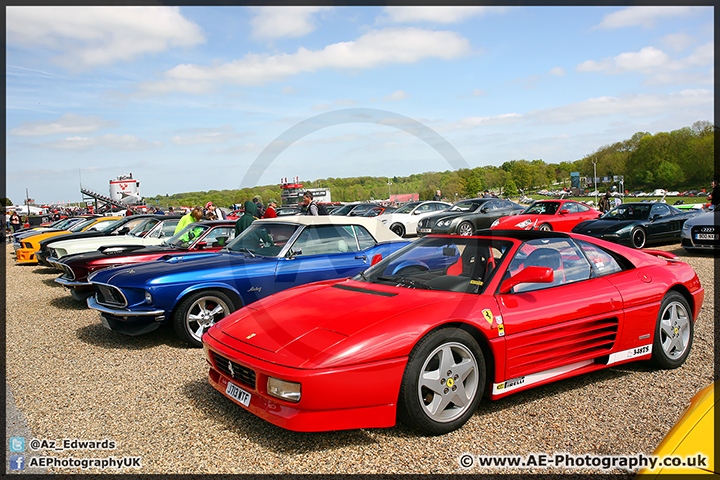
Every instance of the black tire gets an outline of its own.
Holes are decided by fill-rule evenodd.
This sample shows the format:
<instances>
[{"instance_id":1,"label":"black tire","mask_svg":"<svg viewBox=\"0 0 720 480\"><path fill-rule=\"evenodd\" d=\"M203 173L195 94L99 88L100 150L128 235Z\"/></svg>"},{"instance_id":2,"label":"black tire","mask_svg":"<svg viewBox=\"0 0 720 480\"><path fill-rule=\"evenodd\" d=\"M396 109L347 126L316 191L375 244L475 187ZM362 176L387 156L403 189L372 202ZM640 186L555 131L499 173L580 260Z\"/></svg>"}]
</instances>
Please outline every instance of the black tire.
<instances>
[{"instance_id":1,"label":"black tire","mask_svg":"<svg viewBox=\"0 0 720 480\"><path fill-rule=\"evenodd\" d=\"M404 237L405 233L405 228L403 225L399 223L394 223L390 228L390 230L400 237Z\"/></svg>"},{"instance_id":2,"label":"black tire","mask_svg":"<svg viewBox=\"0 0 720 480\"><path fill-rule=\"evenodd\" d=\"M543 223L538 227L538 231L551 231L553 230L551 225L547 223Z\"/></svg>"},{"instance_id":3,"label":"black tire","mask_svg":"<svg viewBox=\"0 0 720 480\"><path fill-rule=\"evenodd\" d=\"M461 223L458 226L456 231L458 235L463 236L470 236L474 233L475 229L471 222L465 221Z\"/></svg>"},{"instance_id":4,"label":"black tire","mask_svg":"<svg viewBox=\"0 0 720 480\"><path fill-rule=\"evenodd\" d=\"M236 310L231 300L223 293L217 290L204 290L189 295L180 302L173 319L173 326L178 336L193 347L202 347L201 337L205 330L226 316Z\"/></svg>"},{"instance_id":5,"label":"black tire","mask_svg":"<svg viewBox=\"0 0 720 480\"><path fill-rule=\"evenodd\" d=\"M641 227L635 227L631 233L631 246L636 249L641 249L645 246L646 242L646 234L645 230Z\"/></svg>"},{"instance_id":6,"label":"black tire","mask_svg":"<svg viewBox=\"0 0 720 480\"><path fill-rule=\"evenodd\" d=\"M694 327L691 309L686 299L679 293L673 291L666 294L661 304L655 329L651 361L656 366L662 369L673 369L679 367L686 361L691 349L694 333Z\"/></svg>"},{"instance_id":7,"label":"black tire","mask_svg":"<svg viewBox=\"0 0 720 480\"><path fill-rule=\"evenodd\" d=\"M428 435L440 435L456 430L466 423L474 413L482 397L485 388L486 374L485 360L480 347L475 339L466 331L456 328L444 328L428 334L417 343L410 354L403 377L398 400L398 419L403 423ZM423 381L423 373L437 372L439 377L433 379L431 374ZM434 405L436 400L440 405Z\"/></svg>"}]
</instances>

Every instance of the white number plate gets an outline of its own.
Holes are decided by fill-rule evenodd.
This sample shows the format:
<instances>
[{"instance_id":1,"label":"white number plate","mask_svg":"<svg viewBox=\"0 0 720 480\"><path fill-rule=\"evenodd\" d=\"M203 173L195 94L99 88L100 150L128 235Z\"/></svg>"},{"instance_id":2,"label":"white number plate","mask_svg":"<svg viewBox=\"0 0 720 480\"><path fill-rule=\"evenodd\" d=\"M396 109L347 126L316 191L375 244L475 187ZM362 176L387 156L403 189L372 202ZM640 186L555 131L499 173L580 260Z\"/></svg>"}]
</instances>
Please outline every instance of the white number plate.
<instances>
[{"instance_id":1,"label":"white number plate","mask_svg":"<svg viewBox=\"0 0 720 480\"><path fill-rule=\"evenodd\" d=\"M717 234L699 233L695 235L695 239L698 240L718 240L718 236Z\"/></svg>"},{"instance_id":2,"label":"white number plate","mask_svg":"<svg viewBox=\"0 0 720 480\"><path fill-rule=\"evenodd\" d=\"M226 394L240 403L245 406L248 407L250 403L251 394L247 392L233 383L229 381L226 388Z\"/></svg>"},{"instance_id":3,"label":"white number plate","mask_svg":"<svg viewBox=\"0 0 720 480\"><path fill-rule=\"evenodd\" d=\"M420 228L419 230L418 228L419 232L424 233L430 233L431 231L431 229L427 228Z\"/></svg>"}]
</instances>

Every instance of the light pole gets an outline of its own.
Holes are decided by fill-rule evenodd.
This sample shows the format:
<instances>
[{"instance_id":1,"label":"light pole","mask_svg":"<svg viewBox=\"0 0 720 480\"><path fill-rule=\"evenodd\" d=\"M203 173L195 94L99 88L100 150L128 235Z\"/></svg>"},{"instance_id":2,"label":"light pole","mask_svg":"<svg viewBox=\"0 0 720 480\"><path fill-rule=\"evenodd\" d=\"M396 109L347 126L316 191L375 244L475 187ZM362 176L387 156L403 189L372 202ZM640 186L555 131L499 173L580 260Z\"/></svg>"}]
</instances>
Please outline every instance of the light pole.
<instances>
[{"instance_id":1,"label":"light pole","mask_svg":"<svg viewBox=\"0 0 720 480\"><path fill-rule=\"evenodd\" d=\"M390 201L391 195L391 187L392 183L388 178L387 186L388 184L388 201Z\"/></svg>"},{"instance_id":2,"label":"light pole","mask_svg":"<svg viewBox=\"0 0 720 480\"><path fill-rule=\"evenodd\" d=\"M594 156L592 159L593 167L593 180L595 192L595 206L597 209L598 199L597 181L596 168L597 160Z\"/></svg>"}]
</instances>

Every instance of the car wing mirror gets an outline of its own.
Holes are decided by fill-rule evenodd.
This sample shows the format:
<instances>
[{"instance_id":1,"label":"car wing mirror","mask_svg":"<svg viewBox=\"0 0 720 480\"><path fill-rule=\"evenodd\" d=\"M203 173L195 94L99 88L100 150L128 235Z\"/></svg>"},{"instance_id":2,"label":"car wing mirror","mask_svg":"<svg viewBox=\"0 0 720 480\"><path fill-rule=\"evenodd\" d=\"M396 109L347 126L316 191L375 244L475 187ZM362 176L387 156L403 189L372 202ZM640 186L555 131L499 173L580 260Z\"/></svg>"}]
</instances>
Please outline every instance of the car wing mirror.
<instances>
[{"instance_id":1,"label":"car wing mirror","mask_svg":"<svg viewBox=\"0 0 720 480\"><path fill-rule=\"evenodd\" d=\"M503 294L511 292L512 288L522 283L552 283L554 278L554 273L552 269L548 267L529 266L502 282L499 293Z\"/></svg>"},{"instance_id":2,"label":"car wing mirror","mask_svg":"<svg viewBox=\"0 0 720 480\"><path fill-rule=\"evenodd\" d=\"M206 246L207 248L207 242L203 241L202 241L195 243L194 247L198 249L204 249Z\"/></svg>"},{"instance_id":3,"label":"car wing mirror","mask_svg":"<svg viewBox=\"0 0 720 480\"><path fill-rule=\"evenodd\" d=\"M662 218L662 215L658 214L654 214L656 215L652 215L650 219L652 221L654 221L658 219Z\"/></svg>"},{"instance_id":4,"label":"car wing mirror","mask_svg":"<svg viewBox=\"0 0 720 480\"><path fill-rule=\"evenodd\" d=\"M117 232L119 235L123 235L128 233L129 232L129 228L127 227L123 227Z\"/></svg>"},{"instance_id":5,"label":"car wing mirror","mask_svg":"<svg viewBox=\"0 0 720 480\"><path fill-rule=\"evenodd\" d=\"M570 210L564 209L559 212L560 215L565 215L569 213L569 211Z\"/></svg>"}]
</instances>

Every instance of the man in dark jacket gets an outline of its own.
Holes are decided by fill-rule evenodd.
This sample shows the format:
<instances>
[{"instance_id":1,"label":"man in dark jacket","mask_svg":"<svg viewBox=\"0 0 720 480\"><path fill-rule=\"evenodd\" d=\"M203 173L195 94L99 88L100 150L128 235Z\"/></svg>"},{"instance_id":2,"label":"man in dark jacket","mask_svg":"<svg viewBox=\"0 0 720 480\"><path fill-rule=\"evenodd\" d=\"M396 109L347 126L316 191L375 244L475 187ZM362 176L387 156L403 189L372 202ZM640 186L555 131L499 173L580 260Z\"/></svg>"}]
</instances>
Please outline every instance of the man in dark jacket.
<instances>
[{"instance_id":1,"label":"man in dark jacket","mask_svg":"<svg viewBox=\"0 0 720 480\"><path fill-rule=\"evenodd\" d=\"M610 202L610 193L606 192L604 196L598 201L598 209L603 213L605 213L610 210L611 207Z\"/></svg>"},{"instance_id":2,"label":"man in dark jacket","mask_svg":"<svg viewBox=\"0 0 720 480\"><path fill-rule=\"evenodd\" d=\"M711 181L712 190L710 196L710 202L714 210L717 210L718 205L720 205L720 187L715 179Z\"/></svg>"},{"instance_id":3,"label":"man in dark jacket","mask_svg":"<svg viewBox=\"0 0 720 480\"><path fill-rule=\"evenodd\" d=\"M252 223L257 217L257 207L255 203L251 201L245 201L244 206L245 210L242 216L240 216L236 222L235 227L235 238Z\"/></svg>"}]
</instances>

